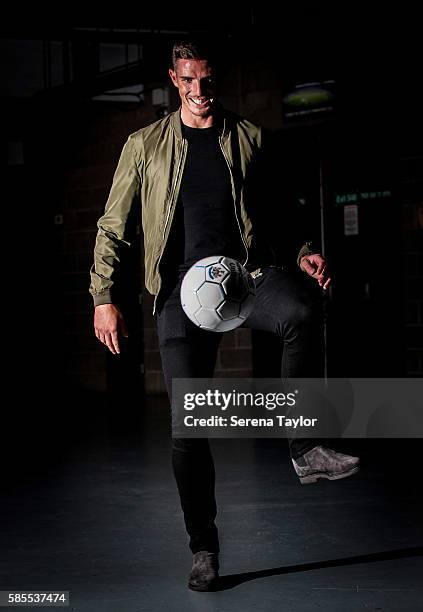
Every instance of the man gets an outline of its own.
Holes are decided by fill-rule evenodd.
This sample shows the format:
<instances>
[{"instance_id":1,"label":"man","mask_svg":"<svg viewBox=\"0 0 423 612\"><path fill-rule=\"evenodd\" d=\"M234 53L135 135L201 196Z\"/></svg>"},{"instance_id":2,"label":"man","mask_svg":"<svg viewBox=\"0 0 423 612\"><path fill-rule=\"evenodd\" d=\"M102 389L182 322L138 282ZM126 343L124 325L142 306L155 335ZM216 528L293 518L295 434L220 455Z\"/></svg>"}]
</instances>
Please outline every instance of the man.
<instances>
[{"instance_id":1,"label":"man","mask_svg":"<svg viewBox=\"0 0 423 612\"><path fill-rule=\"evenodd\" d=\"M257 201L257 169L262 161L262 130L248 121L224 110L217 102L216 65L210 50L201 47L201 43L191 41L176 44L173 49L173 67L168 70L172 83L178 90L181 102L179 110L131 135L123 149L104 214L99 221L91 286L95 307L94 323L96 336L114 354L120 353L119 336L127 334L123 316L114 301L114 283L120 259L119 250L128 243L126 235L128 215L135 205L141 210L144 236L146 288L155 296L154 310L157 315L158 336L166 385L170 397L173 378L212 377L221 334L200 330L183 313L179 297L180 284L186 270L196 261L209 255L222 254L239 260L251 271L256 281L256 308L247 321L247 326L276 333L284 344L282 377L320 376L321 372L314 360L311 344L316 322L312 298L303 283L287 268L274 265L266 244L272 228L272 208L269 204L263 216L264 201ZM214 465L207 439L173 439L172 461L191 549L194 556L188 587L195 590L211 590L217 586L219 543L215 522ZM346 477L358 470L358 458L337 453L314 440L297 439L289 443L294 467L302 482ZM300 248L297 261L300 269L326 290L331 281L324 256L314 253L309 242Z\"/></svg>"}]
</instances>

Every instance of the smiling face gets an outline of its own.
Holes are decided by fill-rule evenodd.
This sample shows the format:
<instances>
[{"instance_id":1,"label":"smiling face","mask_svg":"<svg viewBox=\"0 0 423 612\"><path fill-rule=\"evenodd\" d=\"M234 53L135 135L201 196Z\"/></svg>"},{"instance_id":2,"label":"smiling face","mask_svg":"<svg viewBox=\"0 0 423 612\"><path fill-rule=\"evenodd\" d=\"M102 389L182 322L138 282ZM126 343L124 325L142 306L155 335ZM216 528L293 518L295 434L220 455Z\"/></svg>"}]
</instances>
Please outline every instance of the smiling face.
<instances>
[{"instance_id":1,"label":"smiling face","mask_svg":"<svg viewBox=\"0 0 423 612\"><path fill-rule=\"evenodd\" d=\"M213 109L216 99L216 88L214 70L209 64L207 60L178 59L174 70L169 69L169 75L174 85L178 89L182 104L181 117L184 124L190 127L196 127L201 128L210 127L213 123Z\"/></svg>"}]
</instances>

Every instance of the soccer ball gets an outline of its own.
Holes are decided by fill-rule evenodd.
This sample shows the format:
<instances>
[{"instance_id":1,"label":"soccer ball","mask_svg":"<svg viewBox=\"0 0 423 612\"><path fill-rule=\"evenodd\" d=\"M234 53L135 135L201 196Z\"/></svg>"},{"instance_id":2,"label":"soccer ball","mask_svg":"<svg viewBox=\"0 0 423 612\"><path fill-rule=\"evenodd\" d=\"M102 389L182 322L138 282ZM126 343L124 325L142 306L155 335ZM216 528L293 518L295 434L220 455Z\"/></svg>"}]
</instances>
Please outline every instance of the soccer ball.
<instances>
[{"instance_id":1,"label":"soccer ball","mask_svg":"<svg viewBox=\"0 0 423 612\"><path fill-rule=\"evenodd\" d=\"M196 262L186 273L181 284L181 303L184 311L190 320L198 326L209 331L222 332L231 330L242 324L253 310L255 299L255 286L254 281L249 272L236 260L223 256L210 256Z\"/></svg>"}]
</instances>

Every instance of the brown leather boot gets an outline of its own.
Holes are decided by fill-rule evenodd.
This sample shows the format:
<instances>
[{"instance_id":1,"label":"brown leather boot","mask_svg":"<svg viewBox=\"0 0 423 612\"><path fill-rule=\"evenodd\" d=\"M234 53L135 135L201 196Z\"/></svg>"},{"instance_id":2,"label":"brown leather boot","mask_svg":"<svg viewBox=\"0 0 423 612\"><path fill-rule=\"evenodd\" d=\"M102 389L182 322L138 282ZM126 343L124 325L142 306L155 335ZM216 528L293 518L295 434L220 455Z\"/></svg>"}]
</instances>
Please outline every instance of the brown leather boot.
<instances>
[{"instance_id":1,"label":"brown leather boot","mask_svg":"<svg viewBox=\"0 0 423 612\"><path fill-rule=\"evenodd\" d=\"M193 564L189 579L188 586L191 590L198 591L210 591L215 590L219 578L218 573L219 568L218 553L216 553L205 551L199 551L193 555Z\"/></svg>"}]
</instances>

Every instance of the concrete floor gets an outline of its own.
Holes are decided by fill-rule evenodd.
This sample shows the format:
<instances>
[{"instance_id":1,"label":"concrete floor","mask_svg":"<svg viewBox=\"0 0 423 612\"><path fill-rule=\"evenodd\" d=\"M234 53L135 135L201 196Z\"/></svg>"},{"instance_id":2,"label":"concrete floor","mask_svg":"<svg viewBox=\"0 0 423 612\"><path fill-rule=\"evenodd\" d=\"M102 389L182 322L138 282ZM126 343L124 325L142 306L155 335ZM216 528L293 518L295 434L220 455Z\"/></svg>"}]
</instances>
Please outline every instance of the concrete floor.
<instances>
[{"instance_id":1,"label":"concrete floor","mask_svg":"<svg viewBox=\"0 0 423 612\"><path fill-rule=\"evenodd\" d=\"M193 593L186 586L191 558L170 466L169 422L164 398L151 398L143 408L142 417L125 429L125 416L116 412L111 419L93 408L81 435L81 419L71 431L64 445L37 455L36 444L18 457L8 452L8 463L2 462L4 480L1 507L0 589L30 590L59 589L71 591L70 609L80 612L241 611L283 610L287 612L379 610L401 612L423 610L423 494L419 456L421 441L381 440L337 441L340 450L361 452L362 471L349 479L301 486L291 465L285 440L214 440L221 547L222 590L214 593Z\"/></svg>"}]
</instances>

